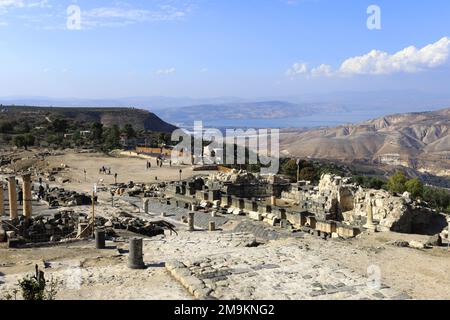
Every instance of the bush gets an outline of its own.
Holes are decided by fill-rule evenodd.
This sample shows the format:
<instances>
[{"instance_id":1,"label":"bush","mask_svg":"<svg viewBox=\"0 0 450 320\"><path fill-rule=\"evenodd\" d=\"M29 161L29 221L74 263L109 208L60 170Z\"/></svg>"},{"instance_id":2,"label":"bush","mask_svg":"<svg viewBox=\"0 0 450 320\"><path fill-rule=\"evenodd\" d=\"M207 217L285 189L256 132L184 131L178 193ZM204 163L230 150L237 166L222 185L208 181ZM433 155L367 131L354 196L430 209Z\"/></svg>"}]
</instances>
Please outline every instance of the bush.
<instances>
[{"instance_id":1,"label":"bush","mask_svg":"<svg viewBox=\"0 0 450 320\"><path fill-rule=\"evenodd\" d=\"M403 194L406 190L405 183L406 185L407 179L403 172L397 171L394 175L389 178L387 185L388 190L393 193L396 194Z\"/></svg>"},{"instance_id":2,"label":"bush","mask_svg":"<svg viewBox=\"0 0 450 320\"><path fill-rule=\"evenodd\" d=\"M378 190L387 188L386 183L386 181L380 178L375 177L359 176L354 176L353 179L357 184L364 188L373 189L374 189Z\"/></svg>"},{"instance_id":3,"label":"bush","mask_svg":"<svg viewBox=\"0 0 450 320\"><path fill-rule=\"evenodd\" d=\"M14 289L12 293L6 293L4 297L7 300L17 300L17 293L20 291L23 299L31 301L54 300L56 296L57 292L56 288L59 283L53 279L49 281L45 281L44 272L39 270L38 266L36 264L36 271L35 275L31 276L29 275L18 281L18 289Z\"/></svg>"},{"instance_id":4,"label":"bush","mask_svg":"<svg viewBox=\"0 0 450 320\"><path fill-rule=\"evenodd\" d=\"M408 180L405 184L405 189L410 193L413 198L418 198L422 196L423 194L423 185L421 181L417 178L413 178L415 179Z\"/></svg>"}]
</instances>

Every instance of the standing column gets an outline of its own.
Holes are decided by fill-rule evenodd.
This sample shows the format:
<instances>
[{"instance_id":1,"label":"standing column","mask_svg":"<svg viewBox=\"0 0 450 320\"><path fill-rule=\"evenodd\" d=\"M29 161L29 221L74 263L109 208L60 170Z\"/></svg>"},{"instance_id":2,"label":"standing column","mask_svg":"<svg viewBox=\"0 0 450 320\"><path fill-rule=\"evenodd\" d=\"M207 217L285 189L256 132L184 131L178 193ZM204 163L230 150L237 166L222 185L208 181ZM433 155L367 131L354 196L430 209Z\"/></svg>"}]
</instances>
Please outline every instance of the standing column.
<instances>
[{"instance_id":1,"label":"standing column","mask_svg":"<svg viewBox=\"0 0 450 320\"><path fill-rule=\"evenodd\" d=\"M144 269L146 268L145 264L143 260L143 239L141 238L134 237L129 240L129 250L128 263L128 267L132 269Z\"/></svg>"},{"instance_id":2,"label":"standing column","mask_svg":"<svg viewBox=\"0 0 450 320\"><path fill-rule=\"evenodd\" d=\"M31 182L31 174L27 174L22 176L23 182L23 215L24 215L26 219L30 219L32 215L32 203Z\"/></svg>"},{"instance_id":3,"label":"standing column","mask_svg":"<svg viewBox=\"0 0 450 320\"><path fill-rule=\"evenodd\" d=\"M195 228L194 227L194 212L189 212L188 219L188 230L192 232Z\"/></svg>"},{"instance_id":4,"label":"standing column","mask_svg":"<svg viewBox=\"0 0 450 320\"><path fill-rule=\"evenodd\" d=\"M367 205L367 221L365 225L363 226L367 229L375 231L376 227L373 222L373 208L372 201L371 197L369 197Z\"/></svg>"},{"instance_id":5,"label":"standing column","mask_svg":"<svg viewBox=\"0 0 450 320\"><path fill-rule=\"evenodd\" d=\"M104 249L106 248L105 241L105 230L101 229L96 229L95 232L95 240L96 248L99 249Z\"/></svg>"},{"instance_id":6,"label":"standing column","mask_svg":"<svg viewBox=\"0 0 450 320\"><path fill-rule=\"evenodd\" d=\"M143 199L143 209L146 214L150 213L149 212L149 199Z\"/></svg>"},{"instance_id":7,"label":"standing column","mask_svg":"<svg viewBox=\"0 0 450 320\"><path fill-rule=\"evenodd\" d=\"M3 182L0 181L0 217L4 215L5 214L4 203L4 195Z\"/></svg>"},{"instance_id":8,"label":"standing column","mask_svg":"<svg viewBox=\"0 0 450 320\"><path fill-rule=\"evenodd\" d=\"M9 202L10 218L11 220L17 218L17 196L16 183L15 176L10 176L8 179L8 186Z\"/></svg>"}]
</instances>

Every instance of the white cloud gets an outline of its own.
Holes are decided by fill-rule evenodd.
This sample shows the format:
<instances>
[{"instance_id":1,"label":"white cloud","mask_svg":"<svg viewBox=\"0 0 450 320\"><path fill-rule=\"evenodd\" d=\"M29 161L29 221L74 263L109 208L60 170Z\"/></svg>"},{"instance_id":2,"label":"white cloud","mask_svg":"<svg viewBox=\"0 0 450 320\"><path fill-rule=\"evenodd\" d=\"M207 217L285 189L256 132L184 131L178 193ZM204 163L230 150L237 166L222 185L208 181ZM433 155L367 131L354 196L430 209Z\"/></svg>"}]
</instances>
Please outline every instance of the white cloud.
<instances>
[{"instance_id":1,"label":"white cloud","mask_svg":"<svg viewBox=\"0 0 450 320\"><path fill-rule=\"evenodd\" d=\"M308 67L306 63L294 63L293 66L286 71L286 75L290 77L293 77L297 75L306 74L309 72Z\"/></svg>"},{"instance_id":2,"label":"white cloud","mask_svg":"<svg viewBox=\"0 0 450 320\"><path fill-rule=\"evenodd\" d=\"M172 67L173 68L163 69L157 70L156 73L158 75L167 75L174 74L176 71L176 69Z\"/></svg>"},{"instance_id":3,"label":"white cloud","mask_svg":"<svg viewBox=\"0 0 450 320\"><path fill-rule=\"evenodd\" d=\"M45 7L49 7L48 0L0 0L0 7L3 8L8 8L12 7L17 8L29 8L38 7L42 8Z\"/></svg>"},{"instance_id":4,"label":"white cloud","mask_svg":"<svg viewBox=\"0 0 450 320\"><path fill-rule=\"evenodd\" d=\"M324 76L329 77L333 75L333 71L331 66L330 65L322 64L321 65L311 70L311 75L316 77L320 76Z\"/></svg>"},{"instance_id":5,"label":"white cloud","mask_svg":"<svg viewBox=\"0 0 450 320\"><path fill-rule=\"evenodd\" d=\"M83 27L87 28L100 27L105 27L124 26L138 23L147 22L170 21L178 20L184 18L189 13L191 9L190 5L184 5L179 7L165 4L167 5L158 5L155 9L140 9L125 7L100 7L87 10L82 10L81 15Z\"/></svg>"},{"instance_id":6,"label":"white cloud","mask_svg":"<svg viewBox=\"0 0 450 320\"><path fill-rule=\"evenodd\" d=\"M315 76L341 76L364 75L388 75L398 73L415 73L430 70L441 66L447 63L450 53L450 37L444 37L436 42L419 49L413 46L408 47L393 54L378 50L373 50L364 55L349 58L342 62L339 68L334 71L330 65L323 64L308 71L306 63L296 63L285 73L292 77L296 75L305 74Z\"/></svg>"},{"instance_id":7,"label":"white cloud","mask_svg":"<svg viewBox=\"0 0 450 320\"><path fill-rule=\"evenodd\" d=\"M376 75L389 74L401 72L409 73L413 73L438 67L446 63L448 59L450 50L450 38L445 37L434 43L419 49L413 46L408 47L391 55L386 52L374 50L365 55L351 58L344 61L340 67L339 72L345 74L371 74Z\"/></svg>"}]
</instances>

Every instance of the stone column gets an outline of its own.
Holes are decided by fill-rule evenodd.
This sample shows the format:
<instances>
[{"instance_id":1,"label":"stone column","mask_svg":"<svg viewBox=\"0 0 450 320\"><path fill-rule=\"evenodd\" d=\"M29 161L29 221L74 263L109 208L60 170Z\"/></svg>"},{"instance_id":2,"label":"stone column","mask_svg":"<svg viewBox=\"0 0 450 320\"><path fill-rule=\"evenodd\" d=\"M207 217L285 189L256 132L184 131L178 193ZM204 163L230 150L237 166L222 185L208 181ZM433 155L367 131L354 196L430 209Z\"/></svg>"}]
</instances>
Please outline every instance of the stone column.
<instances>
[{"instance_id":1,"label":"stone column","mask_svg":"<svg viewBox=\"0 0 450 320\"><path fill-rule=\"evenodd\" d=\"M211 232L216 231L215 224L216 223L212 221L210 222L209 223L209 231Z\"/></svg>"},{"instance_id":2,"label":"stone column","mask_svg":"<svg viewBox=\"0 0 450 320\"><path fill-rule=\"evenodd\" d=\"M372 200L370 197L367 204L367 221L365 225L364 224L364 228L375 231L376 227L373 222L373 209Z\"/></svg>"},{"instance_id":3,"label":"stone column","mask_svg":"<svg viewBox=\"0 0 450 320\"><path fill-rule=\"evenodd\" d=\"M150 213L149 212L149 199L143 199L143 209L146 214Z\"/></svg>"},{"instance_id":4,"label":"stone column","mask_svg":"<svg viewBox=\"0 0 450 320\"><path fill-rule=\"evenodd\" d=\"M11 220L17 218L17 196L16 183L15 176L10 176L8 179L8 188L9 202L10 218Z\"/></svg>"},{"instance_id":5,"label":"stone column","mask_svg":"<svg viewBox=\"0 0 450 320\"><path fill-rule=\"evenodd\" d=\"M23 215L24 215L26 219L30 219L32 215L32 203L31 182L31 174L27 174L22 176L23 182Z\"/></svg>"},{"instance_id":6,"label":"stone column","mask_svg":"<svg viewBox=\"0 0 450 320\"><path fill-rule=\"evenodd\" d=\"M0 182L0 217L1 217L5 214L4 203L4 195L3 182Z\"/></svg>"},{"instance_id":7,"label":"stone column","mask_svg":"<svg viewBox=\"0 0 450 320\"><path fill-rule=\"evenodd\" d=\"M146 267L143 260L143 239L141 238L131 238L129 244L129 246L128 267L131 269L145 269Z\"/></svg>"},{"instance_id":8,"label":"stone column","mask_svg":"<svg viewBox=\"0 0 450 320\"><path fill-rule=\"evenodd\" d=\"M96 229L95 232L95 239L96 249L105 249L106 245L105 244L105 230L101 229Z\"/></svg>"},{"instance_id":9,"label":"stone column","mask_svg":"<svg viewBox=\"0 0 450 320\"><path fill-rule=\"evenodd\" d=\"M276 206L277 201L276 200L276 196L271 196L271 200L270 198L271 202L272 207L273 206Z\"/></svg>"},{"instance_id":10,"label":"stone column","mask_svg":"<svg viewBox=\"0 0 450 320\"><path fill-rule=\"evenodd\" d=\"M189 212L188 219L188 230L192 232L195 228L194 227L194 212Z\"/></svg>"}]
</instances>

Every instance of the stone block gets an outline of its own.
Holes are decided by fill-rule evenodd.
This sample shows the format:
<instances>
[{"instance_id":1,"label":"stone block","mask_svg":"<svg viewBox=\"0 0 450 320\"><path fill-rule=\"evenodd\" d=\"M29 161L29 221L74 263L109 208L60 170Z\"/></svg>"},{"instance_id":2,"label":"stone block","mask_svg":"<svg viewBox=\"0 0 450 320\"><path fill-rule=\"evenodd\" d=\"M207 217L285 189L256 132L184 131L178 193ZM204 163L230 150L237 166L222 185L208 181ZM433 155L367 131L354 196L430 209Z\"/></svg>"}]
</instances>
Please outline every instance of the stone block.
<instances>
[{"instance_id":1,"label":"stone block","mask_svg":"<svg viewBox=\"0 0 450 320\"><path fill-rule=\"evenodd\" d=\"M358 229L354 227L342 225L338 225L336 229L336 233L341 237L346 238L352 238L359 234Z\"/></svg>"},{"instance_id":2,"label":"stone block","mask_svg":"<svg viewBox=\"0 0 450 320\"><path fill-rule=\"evenodd\" d=\"M316 224L316 229L322 232L324 232L330 234L334 232L336 232L336 223L332 221L317 221Z\"/></svg>"},{"instance_id":3,"label":"stone block","mask_svg":"<svg viewBox=\"0 0 450 320\"><path fill-rule=\"evenodd\" d=\"M250 213L249 211L249 218L256 221L262 221L263 219L262 214L258 212L251 211Z\"/></svg>"}]
</instances>

